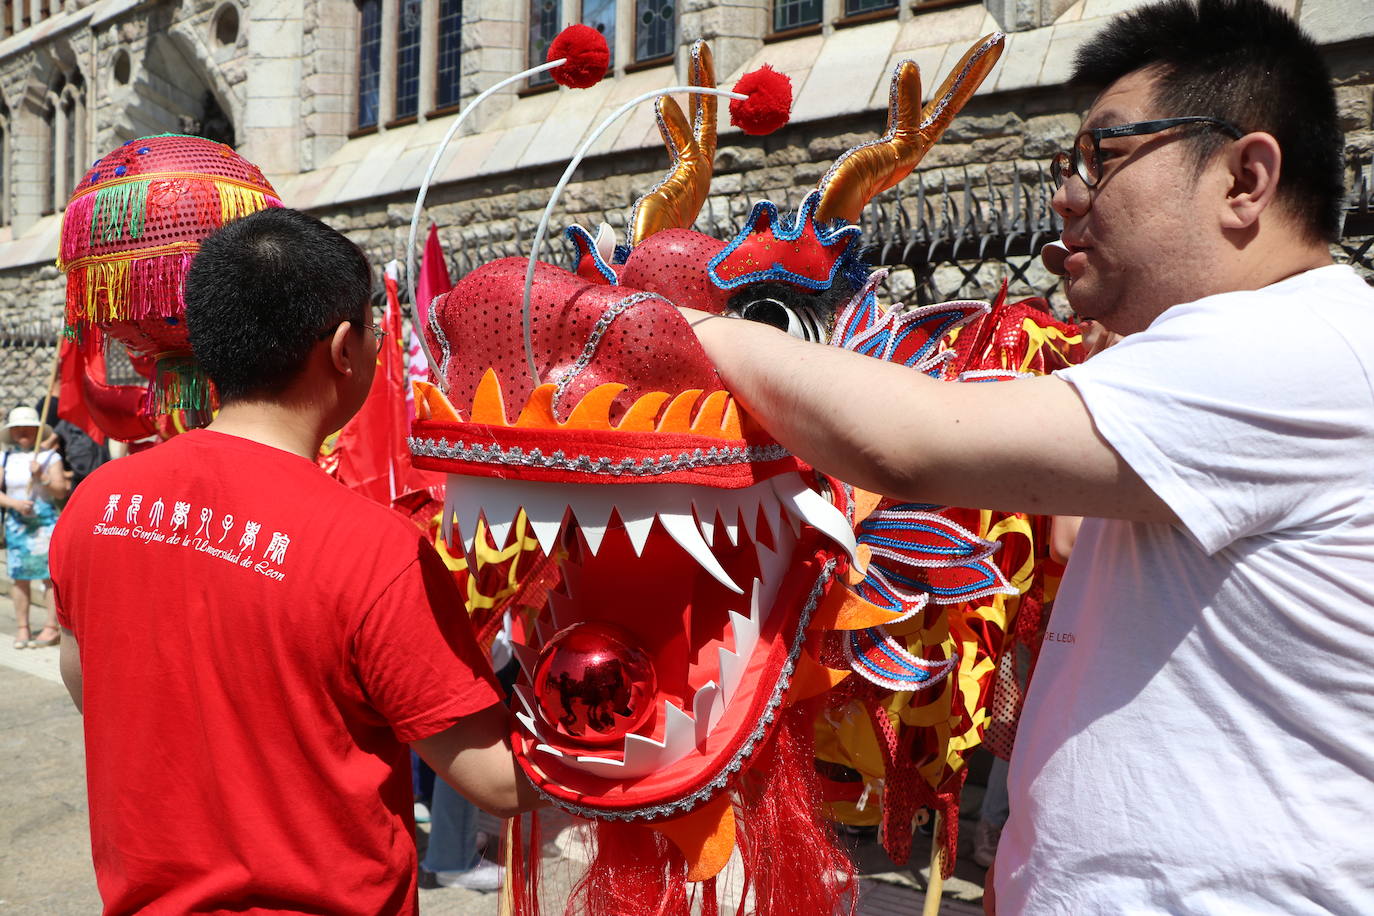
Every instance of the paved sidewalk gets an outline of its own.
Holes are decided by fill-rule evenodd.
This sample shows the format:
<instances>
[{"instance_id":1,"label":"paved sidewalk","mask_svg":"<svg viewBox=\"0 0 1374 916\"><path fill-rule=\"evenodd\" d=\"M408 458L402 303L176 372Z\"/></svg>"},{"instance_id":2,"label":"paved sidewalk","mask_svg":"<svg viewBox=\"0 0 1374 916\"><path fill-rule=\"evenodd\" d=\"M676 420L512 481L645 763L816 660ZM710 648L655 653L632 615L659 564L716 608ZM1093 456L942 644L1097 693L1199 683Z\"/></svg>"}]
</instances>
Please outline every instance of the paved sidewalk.
<instances>
[{"instance_id":1,"label":"paved sidewalk","mask_svg":"<svg viewBox=\"0 0 1374 916\"><path fill-rule=\"evenodd\" d=\"M13 650L14 619L6 582L0 578L0 697L0 839L0 916L89 916L101 910L90 859L81 720L59 679L57 648ZM874 842L863 842L854 850L863 877L859 911L862 916L913 916L921 912L923 883L918 873L929 854L929 841L918 835L908 867L894 868ZM420 891L420 916L498 916L498 896L450 888ZM557 838L546 843L545 887L555 897L575 879L582 858L572 835L557 837L559 825L553 815L545 835ZM982 873L965 853L939 911L946 916L978 916ZM35 606L31 617L41 624L45 610ZM972 836L972 823L965 822L964 837ZM423 826L418 841L423 844L426 838Z\"/></svg>"}]
</instances>

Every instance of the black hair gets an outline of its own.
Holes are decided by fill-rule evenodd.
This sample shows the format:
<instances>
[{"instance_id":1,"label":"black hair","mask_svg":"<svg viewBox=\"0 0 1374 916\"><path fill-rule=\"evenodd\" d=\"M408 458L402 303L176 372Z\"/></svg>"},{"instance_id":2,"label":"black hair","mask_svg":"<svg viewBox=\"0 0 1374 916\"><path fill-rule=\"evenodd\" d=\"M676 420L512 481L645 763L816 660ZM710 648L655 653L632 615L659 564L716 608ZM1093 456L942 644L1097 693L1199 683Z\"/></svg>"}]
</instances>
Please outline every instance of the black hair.
<instances>
[{"instance_id":1,"label":"black hair","mask_svg":"<svg viewBox=\"0 0 1374 916\"><path fill-rule=\"evenodd\" d=\"M1246 132L1265 131L1277 139L1283 158L1276 196L1312 238L1330 242L1337 239L1344 200L1343 159L1344 137L1338 126L1335 96L1327 66L1316 43L1286 13L1263 0L1162 0L1118 17L1077 52L1072 83L1101 90L1130 73L1149 68L1157 80L1154 100L1158 117L1205 116L1228 121ZM1206 162L1229 142L1224 132L1195 126L1188 137L1199 165Z\"/></svg>"},{"instance_id":2,"label":"black hair","mask_svg":"<svg viewBox=\"0 0 1374 916\"><path fill-rule=\"evenodd\" d=\"M204 240L190 268L185 285L186 319L193 353L226 402L266 395L288 385L302 370L313 346L342 322L349 321L358 329L366 322L372 286L370 269L365 255L354 243L316 218L288 208L270 208L229 223Z\"/></svg>"}]
</instances>

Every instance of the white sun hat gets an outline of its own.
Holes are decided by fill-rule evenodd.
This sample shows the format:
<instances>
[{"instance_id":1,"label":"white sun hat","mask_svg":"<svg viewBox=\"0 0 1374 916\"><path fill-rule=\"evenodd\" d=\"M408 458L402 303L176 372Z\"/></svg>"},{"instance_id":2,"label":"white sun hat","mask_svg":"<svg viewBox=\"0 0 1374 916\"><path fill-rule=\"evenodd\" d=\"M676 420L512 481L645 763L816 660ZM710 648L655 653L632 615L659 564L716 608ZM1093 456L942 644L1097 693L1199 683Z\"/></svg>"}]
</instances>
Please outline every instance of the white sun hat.
<instances>
[{"instance_id":1,"label":"white sun hat","mask_svg":"<svg viewBox=\"0 0 1374 916\"><path fill-rule=\"evenodd\" d=\"M51 431L50 427L41 423L38 413L34 408L25 406L14 407L9 413L5 426L0 431L0 440L7 444L13 442L10 429L30 427L36 429L42 427L39 433L39 439Z\"/></svg>"}]
</instances>

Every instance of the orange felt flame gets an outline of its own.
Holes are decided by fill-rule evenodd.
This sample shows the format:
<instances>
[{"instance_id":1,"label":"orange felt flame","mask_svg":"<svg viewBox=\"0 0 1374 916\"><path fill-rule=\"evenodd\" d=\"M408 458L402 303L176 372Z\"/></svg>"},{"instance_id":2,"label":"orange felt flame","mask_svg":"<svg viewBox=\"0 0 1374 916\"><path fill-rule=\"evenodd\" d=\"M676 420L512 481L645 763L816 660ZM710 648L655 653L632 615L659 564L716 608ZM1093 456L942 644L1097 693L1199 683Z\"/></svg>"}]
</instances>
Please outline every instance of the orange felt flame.
<instances>
[{"instance_id":1,"label":"orange felt flame","mask_svg":"<svg viewBox=\"0 0 1374 916\"><path fill-rule=\"evenodd\" d=\"M661 833L675 844L683 854L688 864L686 879L693 882L704 881L717 875L728 861L734 849L736 828L734 813L729 793L723 792L710 801L688 814L671 820L652 822L646 825Z\"/></svg>"},{"instance_id":2,"label":"orange felt flame","mask_svg":"<svg viewBox=\"0 0 1374 916\"><path fill-rule=\"evenodd\" d=\"M788 705L806 700L825 693L832 689L849 675L850 671L829 668L815 659L807 647L799 653L796 667L786 700ZM808 645L812 642L812 638L808 637Z\"/></svg>"},{"instance_id":3,"label":"orange felt flame","mask_svg":"<svg viewBox=\"0 0 1374 916\"><path fill-rule=\"evenodd\" d=\"M829 590L808 623L808 630L856 630L885 625L901 616L901 612L883 609L867 601L846 587L838 586Z\"/></svg>"},{"instance_id":4,"label":"orange felt flame","mask_svg":"<svg viewBox=\"0 0 1374 916\"><path fill-rule=\"evenodd\" d=\"M690 389L674 396L664 392L648 392L634 401L616 424L611 422L611 411L616 400L627 388L621 383L605 383L589 391L571 409L567 421L560 421L554 409L557 387L552 384L540 385L532 391L513 425L507 420L500 382L493 369L487 369L474 394L470 415L471 422L516 428L598 430L687 434L723 439L742 439L748 419L728 392L719 390L703 396L702 389ZM417 404L421 403L420 386L426 387L424 411L417 407L417 419L458 420L459 416L438 389L416 381Z\"/></svg>"},{"instance_id":5,"label":"orange felt flame","mask_svg":"<svg viewBox=\"0 0 1374 916\"><path fill-rule=\"evenodd\" d=\"M459 421L460 417L457 411L438 387L422 380L414 380L412 384L417 418L422 420Z\"/></svg>"}]
</instances>

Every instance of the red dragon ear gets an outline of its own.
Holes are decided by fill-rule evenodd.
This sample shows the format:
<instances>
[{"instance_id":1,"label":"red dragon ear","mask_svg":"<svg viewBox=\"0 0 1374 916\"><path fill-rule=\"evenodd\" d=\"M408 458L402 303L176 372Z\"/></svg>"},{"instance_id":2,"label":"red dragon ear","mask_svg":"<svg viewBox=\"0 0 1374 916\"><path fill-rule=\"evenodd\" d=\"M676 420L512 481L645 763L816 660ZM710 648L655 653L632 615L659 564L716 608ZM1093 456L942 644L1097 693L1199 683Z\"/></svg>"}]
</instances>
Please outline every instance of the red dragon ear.
<instances>
[{"instance_id":1,"label":"red dragon ear","mask_svg":"<svg viewBox=\"0 0 1374 916\"><path fill-rule=\"evenodd\" d=\"M573 272L583 279L598 285L619 285L619 280L613 266L607 262L594 239L582 226L572 225L565 230L565 235L574 247L576 253Z\"/></svg>"}]
</instances>

